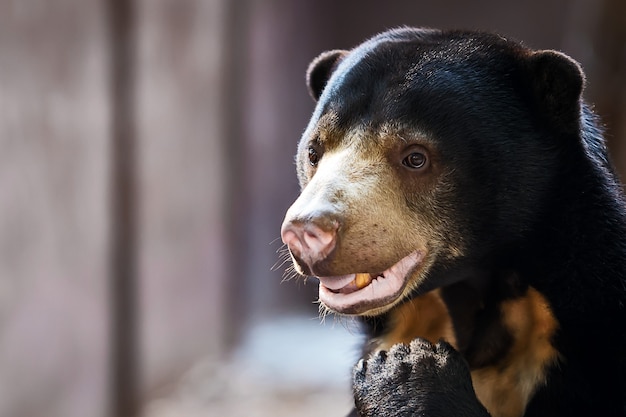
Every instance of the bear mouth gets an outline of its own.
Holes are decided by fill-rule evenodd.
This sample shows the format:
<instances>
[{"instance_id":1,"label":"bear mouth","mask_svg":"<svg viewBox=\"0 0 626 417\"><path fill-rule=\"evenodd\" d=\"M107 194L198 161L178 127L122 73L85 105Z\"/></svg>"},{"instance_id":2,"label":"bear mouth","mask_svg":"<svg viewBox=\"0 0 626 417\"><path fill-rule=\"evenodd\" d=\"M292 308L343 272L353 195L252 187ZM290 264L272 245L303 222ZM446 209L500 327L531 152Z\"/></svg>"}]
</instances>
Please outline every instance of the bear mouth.
<instances>
[{"instance_id":1,"label":"bear mouth","mask_svg":"<svg viewBox=\"0 0 626 417\"><path fill-rule=\"evenodd\" d=\"M356 273L342 276L324 277L316 277L320 280L319 293L319 300L324 306L337 313L349 315L374 315L372 311L390 308L404 293L410 278L422 262L424 255L422 251L415 251L400 260L391 267L380 273Z\"/></svg>"}]
</instances>

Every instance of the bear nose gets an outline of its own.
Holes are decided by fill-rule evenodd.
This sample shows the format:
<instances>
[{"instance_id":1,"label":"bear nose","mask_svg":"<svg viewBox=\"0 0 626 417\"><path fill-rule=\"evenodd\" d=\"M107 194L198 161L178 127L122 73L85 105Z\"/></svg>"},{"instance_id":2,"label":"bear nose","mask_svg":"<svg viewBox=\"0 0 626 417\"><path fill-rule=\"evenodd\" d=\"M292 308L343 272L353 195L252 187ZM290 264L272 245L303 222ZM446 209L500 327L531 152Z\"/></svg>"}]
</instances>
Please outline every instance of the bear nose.
<instances>
[{"instance_id":1,"label":"bear nose","mask_svg":"<svg viewBox=\"0 0 626 417\"><path fill-rule=\"evenodd\" d=\"M336 246L337 232L339 225L337 221L329 220L323 220L318 218L317 220L299 221L301 220L285 220L281 228L281 236L282 240L288 247L290 251L295 257L299 258L311 267L317 262L324 260L333 250Z\"/></svg>"}]
</instances>

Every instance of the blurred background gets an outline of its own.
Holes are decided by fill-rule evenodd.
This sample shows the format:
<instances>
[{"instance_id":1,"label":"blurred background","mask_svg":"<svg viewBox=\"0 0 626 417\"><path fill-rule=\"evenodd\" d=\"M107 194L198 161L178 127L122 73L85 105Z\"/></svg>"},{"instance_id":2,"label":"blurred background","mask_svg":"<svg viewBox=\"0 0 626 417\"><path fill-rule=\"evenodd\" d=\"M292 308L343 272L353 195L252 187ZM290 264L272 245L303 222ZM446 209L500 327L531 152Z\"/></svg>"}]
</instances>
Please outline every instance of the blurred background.
<instances>
[{"instance_id":1,"label":"blurred background","mask_svg":"<svg viewBox=\"0 0 626 417\"><path fill-rule=\"evenodd\" d=\"M315 283L281 282L286 265L278 264L279 230L283 214L298 193L293 158L300 135L314 106L305 89L304 74L310 60L326 49L349 48L381 30L401 25L494 30L518 39L535 48L562 50L583 64L589 80L585 95L605 121L614 160L622 174L626 168L626 2L622 0L485 0L481 1L265 0L0 0L0 415L8 417L201 416L342 416L350 410L349 377L351 365L358 356L360 336L355 323L328 317L322 323L318 318Z\"/></svg>"}]
</instances>

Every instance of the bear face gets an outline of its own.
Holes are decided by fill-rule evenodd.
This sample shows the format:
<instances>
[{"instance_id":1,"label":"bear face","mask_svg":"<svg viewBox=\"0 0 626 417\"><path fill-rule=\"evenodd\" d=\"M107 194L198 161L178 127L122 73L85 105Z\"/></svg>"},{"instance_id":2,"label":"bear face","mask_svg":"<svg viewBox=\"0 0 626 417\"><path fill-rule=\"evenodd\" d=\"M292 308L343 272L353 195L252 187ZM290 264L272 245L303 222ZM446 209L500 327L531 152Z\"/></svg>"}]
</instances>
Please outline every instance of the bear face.
<instances>
[{"instance_id":1,"label":"bear face","mask_svg":"<svg viewBox=\"0 0 626 417\"><path fill-rule=\"evenodd\" d=\"M545 202L558 181L559 153L575 145L581 109L582 72L574 61L556 52L533 52L495 35L406 28L384 33L350 51L333 51L321 55L308 69L308 87L318 105L298 147L297 172L303 192L286 214L281 233L299 273L320 277L320 302L329 309L342 314L379 315L407 299L466 278L468 270L482 269L502 260L508 248L518 247L549 208Z\"/></svg>"},{"instance_id":2,"label":"bear face","mask_svg":"<svg viewBox=\"0 0 626 417\"><path fill-rule=\"evenodd\" d=\"M387 128L374 132L359 128L341 136L344 140L333 143L327 130L318 133L304 153L307 159L299 158L299 164L306 164L302 194L289 210L284 231L291 233L289 228L303 225L319 235L325 232L329 236L327 245L317 249L314 241L309 246L305 230L303 247L289 246L301 272L317 276L321 278L320 300L332 310L347 314L374 314L380 309L388 309L417 287L433 259L437 257L450 258L461 252L462 236L446 232L445 218L438 216L449 200L448 196L452 189L445 180L446 172L441 172L435 147L427 147L425 140L406 142L401 137L423 137ZM350 291L354 273L368 274L371 279L366 288ZM317 163L311 161L311 155L323 154Z\"/></svg>"}]
</instances>

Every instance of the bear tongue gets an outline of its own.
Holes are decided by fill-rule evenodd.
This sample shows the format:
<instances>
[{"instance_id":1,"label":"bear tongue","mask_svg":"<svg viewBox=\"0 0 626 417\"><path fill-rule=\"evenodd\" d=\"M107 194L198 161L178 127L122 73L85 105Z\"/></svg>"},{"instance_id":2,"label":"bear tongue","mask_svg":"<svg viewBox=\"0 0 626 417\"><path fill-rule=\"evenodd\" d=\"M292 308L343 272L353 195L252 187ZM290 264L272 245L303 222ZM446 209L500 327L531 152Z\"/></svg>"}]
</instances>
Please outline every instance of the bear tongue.
<instances>
[{"instance_id":1,"label":"bear tongue","mask_svg":"<svg viewBox=\"0 0 626 417\"><path fill-rule=\"evenodd\" d=\"M329 290L337 292L346 287L355 280L357 274L349 274L349 275L329 277L318 277L321 284Z\"/></svg>"},{"instance_id":2,"label":"bear tongue","mask_svg":"<svg viewBox=\"0 0 626 417\"><path fill-rule=\"evenodd\" d=\"M357 274L353 274L335 277L318 277L322 286L333 292L347 294L357 291L365 287L371 283L373 279L372 275L368 273L359 273Z\"/></svg>"}]
</instances>

